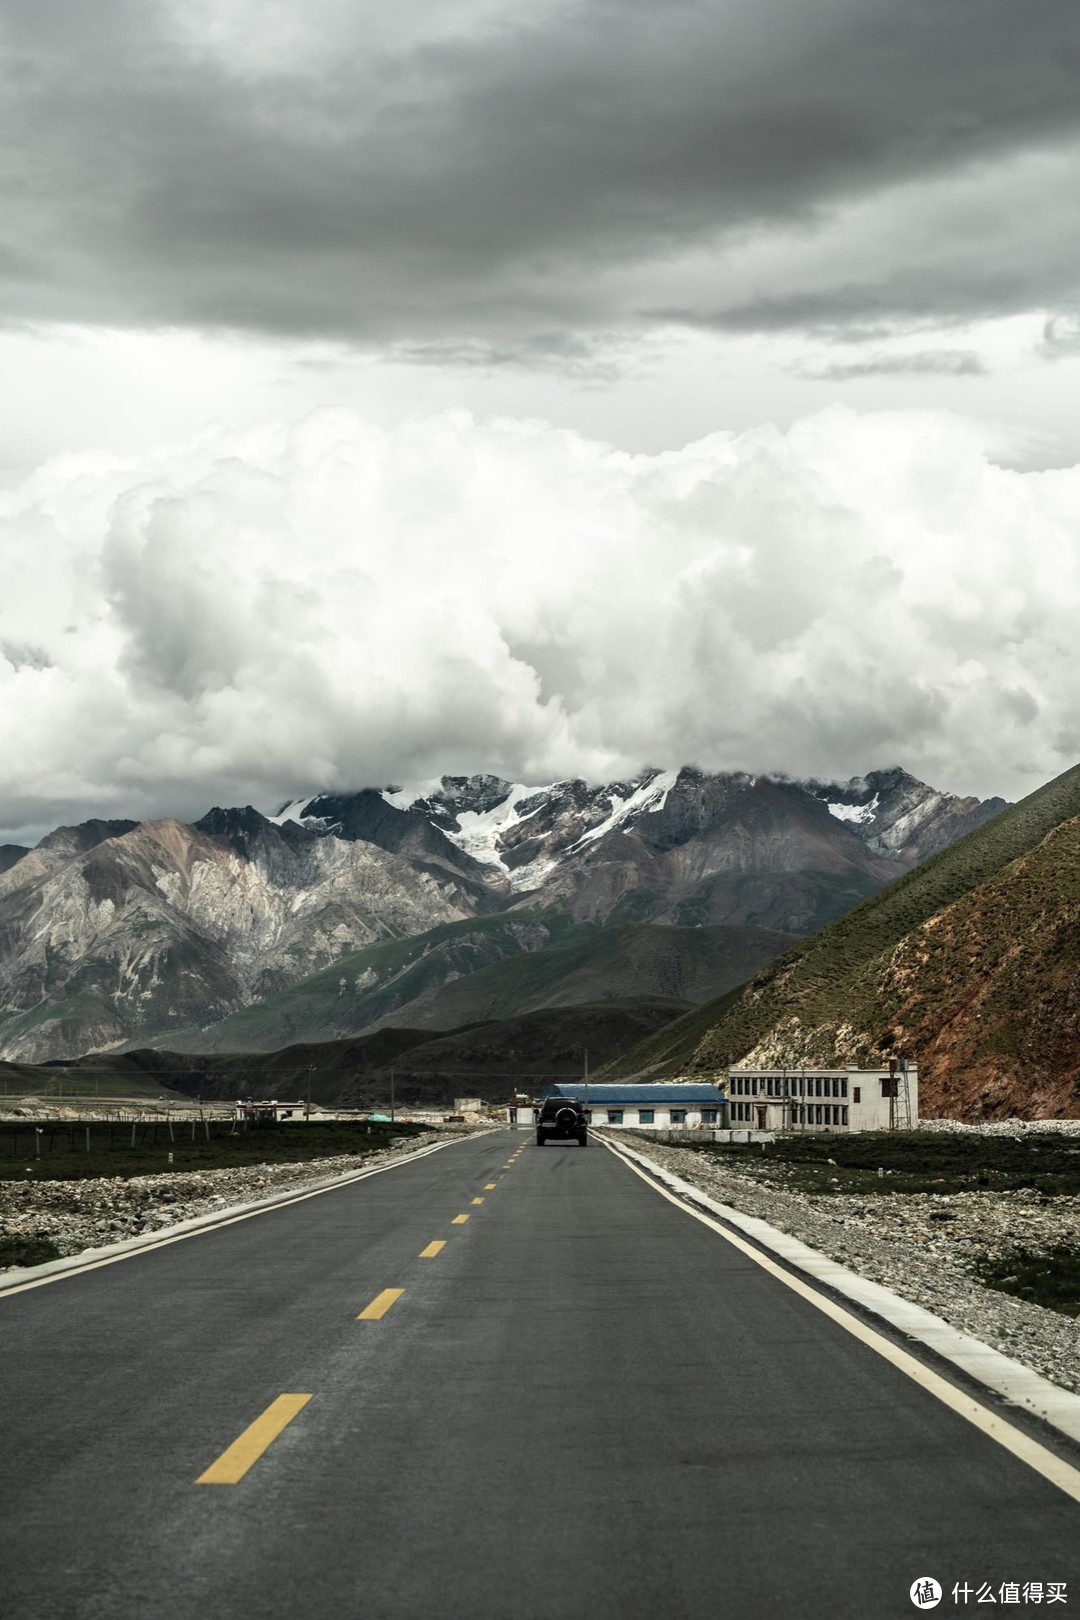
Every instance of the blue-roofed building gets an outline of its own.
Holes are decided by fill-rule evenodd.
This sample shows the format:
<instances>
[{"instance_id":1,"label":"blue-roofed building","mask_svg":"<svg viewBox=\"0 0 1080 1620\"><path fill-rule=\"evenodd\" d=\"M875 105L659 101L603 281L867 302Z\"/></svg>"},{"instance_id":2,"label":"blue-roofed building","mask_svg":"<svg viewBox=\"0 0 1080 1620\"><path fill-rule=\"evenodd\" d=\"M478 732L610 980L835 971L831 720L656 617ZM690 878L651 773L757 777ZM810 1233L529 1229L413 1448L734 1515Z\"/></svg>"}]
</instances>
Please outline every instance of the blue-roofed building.
<instances>
[{"instance_id":1,"label":"blue-roofed building","mask_svg":"<svg viewBox=\"0 0 1080 1620\"><path fill-rule=\"evenodd\" d=\"M592 1125L665 1130L702 1127L721 1128L729 1124L727 1097L717 1085L704 1083L607 1083L561 1082L547 1088L543 1097L566 1096L585 1103Z\"/></svg>"}]
</instances>

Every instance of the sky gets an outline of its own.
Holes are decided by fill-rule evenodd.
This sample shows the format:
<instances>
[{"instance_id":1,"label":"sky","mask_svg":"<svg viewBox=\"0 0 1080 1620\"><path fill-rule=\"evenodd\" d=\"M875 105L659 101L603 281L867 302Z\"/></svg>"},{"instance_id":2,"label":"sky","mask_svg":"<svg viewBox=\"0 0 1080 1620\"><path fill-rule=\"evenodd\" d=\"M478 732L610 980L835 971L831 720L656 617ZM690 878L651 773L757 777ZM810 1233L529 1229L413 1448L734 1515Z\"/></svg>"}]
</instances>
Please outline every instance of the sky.
<instances>
[{"instance_id":1,"label":"sky","mask_svg":"<svg viewBox=\"0 0 1080 1620\"><path fill-rule=\"evenodd\" d=\"M647 6L637 0L415 0L406 8L348 0L4 0L0 29L0 841L31 842L53 825L90 816L198 815L212 803L278 804L303 792L491 769L515 781L625 777L650 764L842 777L898 763L941 788L1015 798L1080 760L1080 411L1079 9L1068 0L732 0Z\"/></svg>"}]
</instances>

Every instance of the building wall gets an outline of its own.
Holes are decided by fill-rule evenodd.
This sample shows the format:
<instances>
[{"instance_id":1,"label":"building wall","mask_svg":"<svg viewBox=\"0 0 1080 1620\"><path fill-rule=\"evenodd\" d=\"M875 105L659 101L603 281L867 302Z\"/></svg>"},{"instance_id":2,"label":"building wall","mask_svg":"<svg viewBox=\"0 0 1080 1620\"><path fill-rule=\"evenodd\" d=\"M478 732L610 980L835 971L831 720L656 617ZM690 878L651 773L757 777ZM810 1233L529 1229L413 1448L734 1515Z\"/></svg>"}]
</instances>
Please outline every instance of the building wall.
<instances>
[{"instance_id":1,"label":"building wall","mask_svg":"<svg viewBox=\"0 0 1080 1620\"><path fill-rule=\"evenodd\" d=\"M917 1067L910 1064L905 1075L892 1074L887 1066L870 1069L800 1070L729 1070L727 1089L731 1101L731 1127L773 1130L833 1130L867 1131L914 1127L919 1120Z\"/></svg>"},{"instance_id":2,"label":"building wall","mask_svg":"<svg viewBox=\"0 0 1080 1620\"><path fill-rule=\"evenodd\" d=\"M722 1124L722 1108L698 1104L672 1105L659 1104L612 1106L590 1104L587 1110L592 1124L617 1128L650 1129L665 1130L675 1128L697 1129L706 1126L718 1126Z\"/></svg>"},{"instance_id":3,"label":"building wall","mask_svg":"<svg viewBox=\"0 0 1080 1620\"><path fill-rule=\"evenodd\" d=\"M613 1105L589 1103L586 1112L593 1126L642 1130L696 1129L718 1127L723 1124L723 1107L698 1104L636 1104ZM523 1108L519 1113L518 1125L525 1123ZM529 1110L529 1123L532 1123L532 1110Z\"/></svg>"}]
</instances>

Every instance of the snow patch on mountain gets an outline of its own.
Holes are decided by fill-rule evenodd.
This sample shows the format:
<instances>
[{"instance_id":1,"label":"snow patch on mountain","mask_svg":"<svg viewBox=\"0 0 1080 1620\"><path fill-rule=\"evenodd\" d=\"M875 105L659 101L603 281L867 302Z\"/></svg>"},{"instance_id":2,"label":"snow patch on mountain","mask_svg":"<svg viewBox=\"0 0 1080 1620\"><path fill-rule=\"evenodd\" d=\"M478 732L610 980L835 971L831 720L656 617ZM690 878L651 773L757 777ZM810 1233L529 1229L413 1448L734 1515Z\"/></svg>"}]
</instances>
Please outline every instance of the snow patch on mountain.
<instances>
[{"instance_id":1,"label":"snow patch on mountain","mask_svg":"<svg viewBox=\"0 0 1080 1620\"><path fill-rule=\"evenodd\" d=\"M577 852L590 843L598 840L617 828L629 825L641 814L647 811L656 811L662 808L679 775L678 771L668 771L654 775L625 798L616 793L612 793L612 809L606 820L588 831L566 853Z\"/></svg>"},{"instance_id":2,"label":"snow patch on mountain","mask_svg":"<svg viewBox=\"0 0 1080 1620\"><path fill-rule=\"evenodd\" d=\"M558 785L540 788L521 783L493 783L491 779L483 779L487 792L469 795L467 782L457 786L456 779L443 778L382 791L385 802L401 810L421 809L432 816L448 838L459 848L482 864L496 868L508 877L514 891L533 888L555 863L548 859L513 868L503 859L502 839L507 831L534 816L540 808L538 801L557 791ZM472 797L490 806L481 810L465 808Z\"/></svg>"},{"instance_id":3,"label":"snow patch on mountain","mask_svg":"<svg viewBox=\"0 0 1080 1620\"><path fill-rule=\"evenodd\" d=\"M380 790L381 797L394 808L406 811L421 803L426 803L442 794L442 778L432 778L401 787L390 787Z\"/></svg>"},{"instance_id":4,"label":"snow patch on mountain","mask_svg":"<svg viewBox=\"0 0 1080 1620\"><path fill-rule=\"evenodd\" d=\"M841 802L827 802L826 808L837 819L848 823L863 824L873 820L879 803L879 796L875 795L873 799L868 803L860 805Z\"/></svg>"},{"instance_id":5,"label":"snow patch on mountain","mask_svg":"<svg viewBox=\"0 0 1080 1620\"><path fill-rule=\"evenodd\" d=\"M304 810L319 795L315 794L298 799L283 806L276 814L268 815L266 819L279 827L289 821L293 821L300 825L308 826L313 830L320 830L325 823L325 818L304 816Z\"/></svg>"}]
</instances>

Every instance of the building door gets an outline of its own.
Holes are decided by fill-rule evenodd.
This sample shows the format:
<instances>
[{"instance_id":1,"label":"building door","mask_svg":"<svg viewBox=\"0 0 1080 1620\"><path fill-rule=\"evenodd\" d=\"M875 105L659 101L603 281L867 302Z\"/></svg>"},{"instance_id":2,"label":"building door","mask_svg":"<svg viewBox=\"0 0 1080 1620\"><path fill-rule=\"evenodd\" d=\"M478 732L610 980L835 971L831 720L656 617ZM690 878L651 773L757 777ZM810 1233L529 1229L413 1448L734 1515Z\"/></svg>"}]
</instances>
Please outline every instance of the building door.
<instances>
[{"instance_id":1,"label":"building door","mask_svg":"<svg viewBox=\"0 0 1080 1620\"><path fill-rule=\"evenodd\" d=\"M756 1105L757 1119L757 1129L763 1132L766 1128L767 1107L762 1105Z\"/></svg>"}]
</instances>

